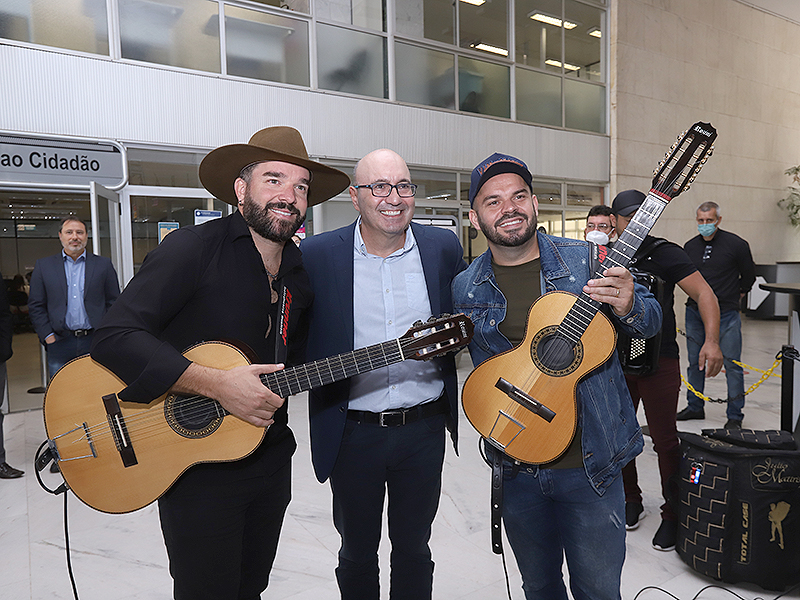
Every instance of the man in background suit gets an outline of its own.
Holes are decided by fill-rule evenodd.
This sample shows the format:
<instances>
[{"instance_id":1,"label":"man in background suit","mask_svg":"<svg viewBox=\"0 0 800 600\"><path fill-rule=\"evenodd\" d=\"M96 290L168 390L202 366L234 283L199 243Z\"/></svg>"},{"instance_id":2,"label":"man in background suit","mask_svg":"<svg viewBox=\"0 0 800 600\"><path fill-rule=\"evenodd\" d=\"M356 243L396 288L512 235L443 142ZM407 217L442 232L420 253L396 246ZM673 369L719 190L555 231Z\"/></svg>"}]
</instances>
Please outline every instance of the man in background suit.
<instances>
[{"instance_id":1,"label":"man in background suit","mask_svg":"<svg viewBox=\"0 0 800 600\"><path fill-rule=\"evenodd\" d=\"M86 250L88 238L86 223L75 217L68 217L62 221L59 236L63 249L60 253L37 260L32 275L28 307L33 326L40 340L47 349L48 380L68 361L89 352L94 331L98 327L103 316L120 293L117 274L109 258L98 256Z\"/></svg>"},{"instance_id":2,"label":"man in background suit","mask_svg":"<svg viewBox=\"0 0 800 600\"><path fill-rule=\"evenodd\" d=\"M392 543L390 593L392 600L423 600L431 598L434 566L428 544L439 501L446 426L456 441L458 391L453 355L426 362L410 361L391 365L309 392L312 459L319 482L331 479L334 523L342 538L336 575L343 600L375 600L379 599L378 555L384 499L388 489L389 537ZM452 311L450 286L454 276L466 267L460 243L452 232L413 224L415 187L403 158L389 150L376 150L360 160L355 170L355 180L349 191L354 206L361 215L352 225L305 239L301 245L304 263L315 293L309 334L308 360L322 358L400 337L415 321Z\"/></svg>"},{"instance_id":3,"label":"man in background suit","mask_svg":"<svg viewBox=\"0 0 800 600\"><path fill-rule=\"evenodd\" d=\"M13 334L12 317L10 310L5 283L0 273L0 404L2 404L6 385L6 362L12 355L12 338ZM0 410L0 479L12 479L21 477L25 473L6 464L6 457L3 434L3 414Z\"/></svg>"}]
</instances>

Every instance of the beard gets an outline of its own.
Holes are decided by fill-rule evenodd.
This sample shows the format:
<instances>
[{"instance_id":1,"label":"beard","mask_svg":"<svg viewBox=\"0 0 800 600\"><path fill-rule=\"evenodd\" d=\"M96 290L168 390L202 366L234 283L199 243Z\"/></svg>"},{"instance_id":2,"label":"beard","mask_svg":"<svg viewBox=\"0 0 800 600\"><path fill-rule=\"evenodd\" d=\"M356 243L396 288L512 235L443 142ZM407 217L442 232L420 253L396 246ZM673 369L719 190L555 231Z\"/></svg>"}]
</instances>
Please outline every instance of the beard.
<instances>
[{"instance_id":1,"label":"beard","mask_svg":"<svg viewBox=\"0 0 800 600\"><path fill-rule=\"evenodd\" d=\"M508 215L504 215L491 226L490 226L481 219L477 212L475 213L481 230L487 239L498 246L513 247L521 246L527 242L535 235L538 222L535 213L529 221L527 216L516 211ZM529 222L527 227L520 232L506 233L502 232L499 228L501 222L517 217Z\"/></svg>"},{"instance_id":2,"label":"beard","mask_svg":"<svg viewBox=\"0 0 800 600\"><path fill-rule=\"evenodd\" d=\"M248 226L265 239L278 243L284 243L289 241L305 220L305 215L300 213L295 206L284 202L277 202L267 203L262 209L254 202L248 190L245 196L241 210L242 215ZM273 217L269 211L274 208L289 211L295 215L294 221L286 221Z\"/></svg>"}]
</instances>

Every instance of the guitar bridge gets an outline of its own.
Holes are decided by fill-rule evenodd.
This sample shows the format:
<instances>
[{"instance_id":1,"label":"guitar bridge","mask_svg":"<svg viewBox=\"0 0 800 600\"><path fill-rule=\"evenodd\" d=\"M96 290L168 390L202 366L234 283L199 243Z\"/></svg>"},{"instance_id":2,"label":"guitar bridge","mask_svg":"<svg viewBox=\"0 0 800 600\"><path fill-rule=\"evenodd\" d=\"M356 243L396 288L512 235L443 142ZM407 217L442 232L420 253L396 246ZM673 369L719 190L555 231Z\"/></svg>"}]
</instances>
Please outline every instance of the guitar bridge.
<instances>
[{"instance_id":1,"label":"guitar bridge","mask_svg":"<svg viewBox=\"0 0 800 600\"><path fill-rule=\"evenodd\" d=\"M556 413L536 400L519 388L510 383L503 378L499 378L495 385L495 387L505 393L511 399L548 422L551 422L556 415Z\"/></svg>"},{"instance_id":2,"label":"guitar bridge","mask_svg":"<svg viewBox=\"0 0 800 600\"><path fill-rule=\"evenodd\" d=\"M110 394L102 397L105 408L108 421L115 444L125 467L135 466L138 462L129 435L128 431L116 394Z\"/></svg>"}]
</instances>

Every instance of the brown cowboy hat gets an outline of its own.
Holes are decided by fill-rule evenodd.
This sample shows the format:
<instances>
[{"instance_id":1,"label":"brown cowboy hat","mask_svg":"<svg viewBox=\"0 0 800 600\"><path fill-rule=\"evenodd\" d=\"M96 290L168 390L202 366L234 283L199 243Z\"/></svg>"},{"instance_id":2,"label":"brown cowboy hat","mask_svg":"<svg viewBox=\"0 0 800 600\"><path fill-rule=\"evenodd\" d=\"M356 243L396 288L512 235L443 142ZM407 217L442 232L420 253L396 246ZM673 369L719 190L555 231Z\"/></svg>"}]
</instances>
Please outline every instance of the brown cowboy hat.
<instances>
[{"instance_id":1,"label":"brown cowboy hat","mask_svg":"<svg viewBox=\"0 0 800 600\"><path fill-rule=\"evenodd\" d=\"M310 171L312 177L308 197L308 207L313 206L339 194L349 186L351 180L345 173L317 162L310 160L300 133L296 129L285 126L276 126L263 129L255 133L247 144L235 144L223 146L211 151L202 161L199 168L199 175L203 186L217 198L236 207L238 200L234 188L234 183L243 168L254 163L269 161L280 161L305 167Z\"/></svg>"}]
</instances>

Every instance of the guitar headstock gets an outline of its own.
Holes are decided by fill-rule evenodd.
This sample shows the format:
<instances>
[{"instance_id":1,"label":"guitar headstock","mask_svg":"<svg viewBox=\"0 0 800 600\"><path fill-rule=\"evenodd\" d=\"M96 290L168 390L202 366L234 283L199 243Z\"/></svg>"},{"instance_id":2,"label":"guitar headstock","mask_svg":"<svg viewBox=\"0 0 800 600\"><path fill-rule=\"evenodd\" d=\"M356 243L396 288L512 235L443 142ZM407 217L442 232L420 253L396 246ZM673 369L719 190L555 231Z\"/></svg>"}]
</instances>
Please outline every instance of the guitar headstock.
<instances>
[{"instance_id":1,"label":"guitar headstock","mask_svg":"<svg viewBox=\"0 0 800 600\"><path fill-rule=\"evenodd\" d=\"M468 344L472 338L474 330L474 326L470 318L463 314L455 315L442 315L438 317L432 317L425 323L418 321L401 337L400 341L405 358L417 360L428 360L462 348Z\"/></svg>"},{"instance_id":2,"label":"guitar headstock","mask_svg":"<svg viewBox=\"0 0 800 600\"><path fill-rule=\"evenodd\" d=\"M683 132L667 153L656 169L652 183L652 190L665 200L669 201L688 189L706 161L713 151L713 143L717 136L717 130L709 123L697 122L687 131Z\"/></svg>"}]
</instances>

